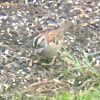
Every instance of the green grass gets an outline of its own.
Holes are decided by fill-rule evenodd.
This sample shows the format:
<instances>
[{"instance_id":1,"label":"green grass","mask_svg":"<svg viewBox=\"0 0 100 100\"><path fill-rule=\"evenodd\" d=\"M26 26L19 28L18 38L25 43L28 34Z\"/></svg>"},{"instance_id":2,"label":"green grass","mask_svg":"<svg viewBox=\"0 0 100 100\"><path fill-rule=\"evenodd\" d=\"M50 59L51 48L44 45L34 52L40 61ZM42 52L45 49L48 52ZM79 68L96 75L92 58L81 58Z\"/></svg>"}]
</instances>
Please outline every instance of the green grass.
<instances>
[{"instance_id":1,"label":"green grass","mask_svg":"<svg viewBox=\"0 0 100 100\"><path fill-rule=\"evenodd\" d=\"M20 93L19 92L15 92L15 94L13 95L11 100L33 100L33 95L29 95Z\"/></svg>"},{"instance_id":2,"label":"green grass","mask_svg":"<svg viewBox=\"0 0 100 100\"><path fill-rule=\"evenodd\" d=\"M81 91L76 96L68 93L68 92L65 92L65 93L56 93L56 96L49 98L49 99L47 99L47 97L45 96L42 98L40 100L100 100L100 92L95 89L90 90L90 91L86 90L84 92ZM22 99L23 96L22 96L23 95L17 92L17 93L15 93L15 95L12 98L11 100L34 100L36 98L32 99L32 95L31 98L26 96L26 95L24 99ZM39 100L39 99L38 100Z\"/></svg>"},{"instance_id":3,"label":"green grass","mask_svg":"<svg viewBox=\"0 0 100 100\"><path fill-rule=\"evenodd\" d=\"M66 52L66 51L65 47L63 52L60 52L61 56L62 56L63 60L64 61L68 64L72 64L75 68L75 69L79 70L82 74L83 75L82 77L86 76L85 77L86 79L90 79L93 80L89 83L88 83L89 85L88 86L84 85L84 89L80 88L76 94L74 94L75 91L74 87L73 90L73 94L70 94L68 91L63 93L55 93L56 95L52 97L49 97L50 98L48 99L47 99L48 97L45 96L39 99L41 100L100 100L100 74L98 73L97 72L92 65L88 58L90 56L92 56L96 54L100 53L100 51L97 51L99 52L89 54L87 53L83 50L81 50L83 54L83 59L84 60L80 61L75 57L74 57L69 53L71 52ZM18 92L16 92L12 97L12 99L10 100L36 100L33 98L36 98L32 95L30 95L22 94ZM62 70L61 74L62 72L65 78L66 77L68 78L69 76L69 79L73 78L74 80L77 76L77 74L75 74L71 71L66 68L68 67L63 67L62 65ZM86 77L90 76L89 77L89 78ZM84 82L86 81L85 79ZM55 92L57 92L56 90Z\"/></svg>"},{"instance_id":4,"label":"green grass","mask_svg":"<svg viewBox=\"0 0 100 100\"><path fill-rule=\"evenodd\" d=\"M76 96L76 100L100 100L100 92L96 90L90 90L92 91L87 92L89 91L85 91L82 93L81 91L79 92L77 98Z\"/></svg>"},{"instance_id":5,"label":"green grass","mask_svg":"<svg viewBox=\"0 0 100 100\"><path fill-rule=\"evenodd\" d=\"M58 94L60 93L56 94L55 99L56 100L73 100L73 97L71 96L66 92L67 93Z\"/></svg>"},{"instance_id":6,"label":"green grass","mask_svg":"<svg viewBox=\"0 0 100 100\"><path fill-rule=\"evenodd\" d=\"M79 72L83 72L84 70L84 66L86 69L86 67L90 70L95 73L97 73L95 69L94 70L94 66L92 66L92 65L88 58L90 57L88 56L91 56L96 55L100 53L100 51L93 53L89 54L84 51L86 50L79 50L81 51L83 55L83 59L81 61L77 59L79 58L74 57L70 54L71 53L65 50L67 49L60 44L62 46L63 50L64 51L59 51L60 55L61 53L62 59L62 61L63 59L66 63L71 64L77 69L81 71Z\"/></svg>"}]
</instances>

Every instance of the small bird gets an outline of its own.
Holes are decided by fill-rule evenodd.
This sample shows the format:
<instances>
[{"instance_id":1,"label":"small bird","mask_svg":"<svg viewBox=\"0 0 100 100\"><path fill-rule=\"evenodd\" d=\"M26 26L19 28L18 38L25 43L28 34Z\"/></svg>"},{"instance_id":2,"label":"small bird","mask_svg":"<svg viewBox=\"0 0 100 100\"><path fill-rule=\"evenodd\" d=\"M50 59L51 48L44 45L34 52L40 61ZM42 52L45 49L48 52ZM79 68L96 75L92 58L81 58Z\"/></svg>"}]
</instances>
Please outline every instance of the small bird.
<instances>
[{"instance_id":1,"label":"small bird","mask_svg":"<svg viewBox=\"0 0 100 100\"><path fill-rule=\"evenodd\" d=\"M40 58L46 59L50 58L54 60L52 60L53 62L56 57L58 53L58 52L61 48L61 46L58 42L59 40L62 44L63 39L63 35L73 24L67 20L57 29L54 29L40 34L35 37L33 41L33 46L34 52L35 54L40 56Z\"/></svg>"}]
</instances>

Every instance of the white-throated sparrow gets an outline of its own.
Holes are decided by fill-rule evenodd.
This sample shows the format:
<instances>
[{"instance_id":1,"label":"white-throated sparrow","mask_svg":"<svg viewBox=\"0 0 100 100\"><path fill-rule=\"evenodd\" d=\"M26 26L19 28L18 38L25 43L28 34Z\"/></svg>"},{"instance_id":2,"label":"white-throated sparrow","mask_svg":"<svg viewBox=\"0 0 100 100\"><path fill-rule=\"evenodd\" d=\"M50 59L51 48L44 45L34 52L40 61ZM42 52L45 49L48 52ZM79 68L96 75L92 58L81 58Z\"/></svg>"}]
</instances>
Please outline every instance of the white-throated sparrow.
<instances>
[{"instance_id":1,"label":"white-throated sparrow","mask_svg":"<svg viewBox=\"0 0 100 100\"><path fill-rule=\"evenodd\" d=\"M33 41L33 45L34 53L38 55L42 58L55 58L53 57L57 56L58 52L59 51L61 47L58 42L58 41L62 42L63 38L63 33L65 33L72 25L72 23L68 21L64 21L66 22L64 23L60 26L60 28L48 31L40 34L35 37Z\"/></svg>"}]
</instances>

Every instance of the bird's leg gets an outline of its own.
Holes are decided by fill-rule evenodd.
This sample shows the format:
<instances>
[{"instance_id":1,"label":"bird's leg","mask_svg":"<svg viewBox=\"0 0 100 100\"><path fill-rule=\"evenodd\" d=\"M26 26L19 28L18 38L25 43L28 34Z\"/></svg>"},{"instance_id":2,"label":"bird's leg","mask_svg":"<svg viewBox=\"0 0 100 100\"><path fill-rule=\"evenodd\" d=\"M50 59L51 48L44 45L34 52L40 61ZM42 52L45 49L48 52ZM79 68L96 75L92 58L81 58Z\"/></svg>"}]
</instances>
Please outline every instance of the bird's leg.
<instances>
[{"instance_id":1,"label":"bird's leg","mask_svg":"<svg viewBox=\"0 0 100 100\"><path fill-rule=\"evenodd\" d=\"M43 66L50 66L54 64L55 62L56 57L57 58L55 55L50 63L42 63Z\"/></svg>"},{"instance_id":2,"label":"bird's leg","mask_svg":"<svg viewBox=\"0 0 100 100\"><path fill-rule=\"evenodd\" d=\"M40 62L41 58L38 56L34 54L32 54L32 58L33 62L32 60L33 64L38 64Z\"/></svg>"}]
</instances>

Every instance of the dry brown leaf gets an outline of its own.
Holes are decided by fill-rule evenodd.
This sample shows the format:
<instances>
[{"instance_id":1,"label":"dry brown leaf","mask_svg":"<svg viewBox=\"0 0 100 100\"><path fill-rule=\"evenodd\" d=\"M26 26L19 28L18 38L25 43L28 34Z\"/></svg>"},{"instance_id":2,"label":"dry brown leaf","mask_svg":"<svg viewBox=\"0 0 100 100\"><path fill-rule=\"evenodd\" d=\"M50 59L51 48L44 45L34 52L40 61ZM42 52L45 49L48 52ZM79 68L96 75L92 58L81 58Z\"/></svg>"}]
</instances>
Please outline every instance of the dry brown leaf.
<instances>
[{"instance_id":1,"label":"dry brown leaf","mask_svg":"<svg viewBox=\"0 0 100 100\"><path fill-rule=\"evenodd\" d=\"M87 23L83 23L82 26L87 26L89 24Z\"/></svg>"},{"instance_id":2,"label":"dry brown leaf","mask_svg":"<svg viewBox=\"0 0 100 100\"><path fill-rule=\"evenodd\" d=\"M29 66L30 67L32 67L32 61L33 63L32 59L30 59Z\"/></svg>"},{"instance_id":3,"label":"dry brown leaf","mask_svg":"<svg viewBox=\"0 0 100 100\"><path fill-rule=\"evenodd\" d=\"M80 17L84 17L85 15L85 11L82 9L80 16Z\"/></svg>"},{"instance_id":4,"label":"dry brown leaf","mask_svg":"<svg viewBox=\"0 0 100 100\"><path fill-rule=\"evenodd\" d=\"M10 5L10 3L8 2L3 2L5 3L0 3L0 4L4 6L5 5Z\"/></svg>"}]
</instances>

